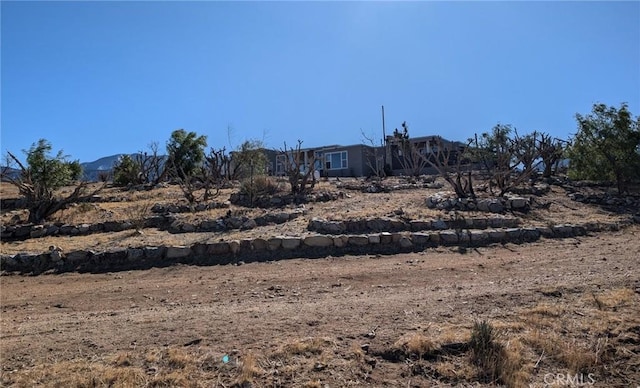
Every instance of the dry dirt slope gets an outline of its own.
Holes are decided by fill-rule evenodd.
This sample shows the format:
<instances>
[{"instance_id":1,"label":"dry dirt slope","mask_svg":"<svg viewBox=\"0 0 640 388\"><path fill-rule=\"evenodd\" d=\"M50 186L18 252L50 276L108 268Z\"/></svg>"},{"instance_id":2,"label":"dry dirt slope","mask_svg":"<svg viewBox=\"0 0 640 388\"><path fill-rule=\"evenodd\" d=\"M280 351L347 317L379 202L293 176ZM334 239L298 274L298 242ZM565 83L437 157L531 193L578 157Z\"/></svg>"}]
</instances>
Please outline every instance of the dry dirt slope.
<instances>
[{"instance_id":1,"label":"dry dirt slope","mask_svg":"<svg viewBox=\"0 0 640 388\"><path fill-rule=\"evenodd\" d=\"M119 273L46 275L37 277L7 276L1 278L0 383L4 386L252 386L339 387L348 386L405 387L485 385L542 386L548 382L565 384L567 375L598 387L633 386L640 384L640 275L639 271L640 227L634 226L615 232L562 240L541 240L533 244L495 246L465 251L449 248L437 248L407 255L342 257L215 267L176 267ZM474 363L471 351L465 347L474 321L487 319L499 332L496 362Z\"/></svg>"}]
</instances>

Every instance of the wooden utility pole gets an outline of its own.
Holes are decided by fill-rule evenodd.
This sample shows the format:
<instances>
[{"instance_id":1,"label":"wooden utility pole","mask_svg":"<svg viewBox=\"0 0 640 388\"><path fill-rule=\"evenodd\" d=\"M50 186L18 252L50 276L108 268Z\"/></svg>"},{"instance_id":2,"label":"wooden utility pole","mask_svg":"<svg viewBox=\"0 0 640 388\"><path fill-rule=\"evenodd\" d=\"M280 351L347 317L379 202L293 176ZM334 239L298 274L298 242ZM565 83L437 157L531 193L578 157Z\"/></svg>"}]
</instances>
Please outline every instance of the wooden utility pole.
<instances>
[{"instance_id":1,"label":"wooden utility pole","mask_svg":"<svg viewBox=\"0 0 640 388\"><path fill-rule=\"evenodd\" d=\"M382 104L382 125L383 135L382 144L384 148L383 163L384 163L383 168L387 165L387 144L386 135L385 120L384 111L384 107Z\"/></svg>"}]
</instances>

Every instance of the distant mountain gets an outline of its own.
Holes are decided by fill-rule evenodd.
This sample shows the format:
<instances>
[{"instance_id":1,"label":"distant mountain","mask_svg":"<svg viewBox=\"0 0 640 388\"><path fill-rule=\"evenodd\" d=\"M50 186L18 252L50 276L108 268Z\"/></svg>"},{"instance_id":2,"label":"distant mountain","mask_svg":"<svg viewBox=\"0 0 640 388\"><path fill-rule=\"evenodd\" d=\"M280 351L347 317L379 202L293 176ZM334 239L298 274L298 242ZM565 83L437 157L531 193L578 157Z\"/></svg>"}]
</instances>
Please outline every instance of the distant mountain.
<instances>
[{"instance_id":1,"label":"distant mountain","mask_svg":"<svg viewBox=\"0 0 640 388\"><path fill-rule=\"evenodd\" d=\"M92 162L81 163L81 165L85 171L107 171L113 169L113 167L117 162L124 154L115 154L117 155L106 156ZM130 156L135 157L135 153Z\"/></svg>"},{"instance_id":2,"label":"distant mountain","mask_svg":"<svg viewBox=\"0 0 640 388\"><path fill-rule=\"evenodd\" d=\"M100 174L108 174L112 172L114 167L122 156L127 155L125 154L118 154L114 155L103 157L92 162L85 162L81 163L83 170L83 179L90 181L100 181ZM134 159L142 155L139 153L132 154L128 154L130 156ZM162 155L157 156L163 161L167 156Z\"/></svg>"},{"instance_id":3,"label":"distant mountain","mask_svg":"<svg viewBox=\"0 0 640 388\"><path fill-rule=\"evenodd\" d=\"M83 172L83 179L90 181L100 181L100 174L110 174L116 164L122 156L127 154L116 154L109 156L103 157L91 162L80 162ZM8 168L6 172L8 175L15 178L19 176L20 170L12 168ZM129 154L133 159L141 155L137 153L135 154ZM163 162L166 157L167 156L161 155L159 157ZM4 166L0 166L0 168L5 168Z\"/></svg>"},{"instance_id":4,"label":"distant mountain","mask_svg":"<svg viewBox=\"0 0 640 388\"><path fill-rule=\"evenodd\" d=\"M90 181L98 181L100 174L107 174L111 172L118 161L124 154L118 154L114 155L103 157L92 162L85 162L81 163L83 171L83 178ZM133 153L132 157L136 156Z\"/></svg>"}]
</instances>

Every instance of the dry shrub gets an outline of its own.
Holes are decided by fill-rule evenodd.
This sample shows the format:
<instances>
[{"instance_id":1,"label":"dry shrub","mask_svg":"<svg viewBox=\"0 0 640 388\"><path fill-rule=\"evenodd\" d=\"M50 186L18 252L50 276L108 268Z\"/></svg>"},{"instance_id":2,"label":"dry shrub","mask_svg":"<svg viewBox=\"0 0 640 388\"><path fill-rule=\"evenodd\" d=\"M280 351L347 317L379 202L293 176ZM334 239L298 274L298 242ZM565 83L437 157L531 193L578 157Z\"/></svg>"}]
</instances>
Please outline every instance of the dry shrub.
<instances>
[{"instance_id":1,"label":"dry shrub","mask_svg":"<svg viewBox=\"0 0 640 388\"><path fill-rule=\"evenodd\" d=\"M591 297L593 302L595 302L596 306L600 311L607 308L612 309L616 309L627 305L631 303L636 296L634 291L628 288L621 288L619 289L609 290L597 295L595 293L591 293Z\"/></svg>"},{"instance_id":2,"label":"dry shrub","mask_svg":"<svg viewBox=\"0 0 640 388\"><path fill-rule=\"evenodd\" d=\"M259 375L263 372L257 367L256 361L256 357L251 353L247 353L243 358L241 362L241 366L239 371L239 375L237 380L236 385L243 386L250 385L253 381L254 377Z\"/></svg>"},{"instance_id":3,"label":"dry shrub","mask_svg":"<svg viewBox=\"0 0 640 388\"><path fill-rule=\"evenodd\" d=\"M70 224L76 224L86 222L92 219L97 219L99 216L98 206L92 203L86 202L80 202L82 203L72 204L67 209L63 209L54 219L59 222Z\"/></svg>"},{"instance_id":4,"label":"dry shrub","mask_svg":"<svg viewBox=\"0 0 640 388\"><path fill-rule=\"evenodd\" d=\"M531 372L533 368L533 362L527 360L524 355L526 351L525 347L519 340L515 339L507 342L503 347L503 352L500 369L500 381L510 387L521 387L526 386L531 377Z\"/></svg>"},{"instance_id":5,"label":"dry shrub","mask_svg":"<svg viewBox=\"0 0 640 388\"><path fill-rule=\"evenodd\" d=\"M320 380L313 380L307 382L302 386L305 388L322 388L322 384L321 384Z\"/></svg>"},{"instance_id":6,"label":"dry shrub","mask_svg":"<svg viewBox=\"0 0 640 388\"><path fill-rule=\"evenodd\" d=\"M133 367L114 367L82 360L73 360L44 365L39 365L33 368L21 370L14 374L6 376L8 385L15 387L50 386L59 387L81 387L100 386L123 387L136 387L148 385L147 375L142 369Z\"/></svg>"},{"instance_id":7,"label":"dry shrub","mask_svg":"<svg viewBox=\"0 0 640 388\"><path fill-rule=\"evenodd\" d=\"M263 175L258 175L251 178L244 179L241 183L240 188L240 193L244 195L249 195L255 197L266 195L273 195L281 191L281 187L279 183L270 177Z\"/></svg>"},{"instance_id":8,"label":"dry shrub","mask_svg":"<svg viewBox=\"0 0 640 388\"><path fill-rule=\"evenodd\" d=\"M440 344L446 344L468 342L470 337L470 329L467 327L462 327L455 325L446 325L444 326L440 326L432 329L433 333L434 341Z\"/></svg>"},{"instance_id":9,"label":"dry shrub","mask_svg":"<svg viewBox=\"0 0 640 388\"><path fill-rule=\"evenodd\" d=\"M553 304L545 303L544 302L539 304L532 308L525 310L525 314L532 315L537 315L549 317L560 317L565 313L565 309L561 306Z\"/></svg>"},{"instance_id":10,"label":"dry shrub","mask_svg":"<svg viewBox=\"0 0 640 388\"><path fill-rule=\"evenodd\" d=\"M358 343L354 342L353 342L350 347L352 358L358 361L363 361L365 356L365 354L362 348Z\"/></svg>"},{"instance_id":11,"label":"dry shrub","mask_svg":"<svg viewBox=\"0 0 640 388\"><path fill-rule=\"evenodd\" d=\"M179 348L169 348L167 351L167 362L169 367L176 368L184 368L188 365L194 362L194 358Z\"/></svg>"},{"instance_id":12,"label":"dry shrub","mask_svg":"<svg viewBox=\"0 0 640 388\"><path fill-rule=\"evenodd\" d=\"M416 356L420 358L427 356L438 348L432 340L421 333L411 333L403 336L393 345L393 348L401 350L406 354Z\"/></svg>"},{"instance_id":13,"label":"dry shrub","mask_svg":"<svg viewBox=\"0 0 640 388\"><path fill-rule=\"evenodd\" d=\"M130 210L130 222L136 227L136 231L140 231L145 228L146 220L150 216L151 202L147 201L145 202L141 202L134 204Z\"/></svg>"},{"instance_id":14,"label":"dry shrub","mask_svg":"<svg viewBox=\"0 0 640 388\"><path fill-rule=\"evenodd\" d=\"M145 359L144 357L145 362L155 364L153 363L158 363L162 360L163 356L163 352L157 349L151 349L153 350L149 350L145 355Z\"/></svg>"},{"instance_id":15,"label":"dry shrub","mask_svg":"<svg viewBox=\"0 0 640 388\"><path fill-rule=\"evenodd\" d=\"M121 367L125 367L133 365L132 356L129 352L123 352L116 354L113 358L113 362L116 366Z\"/></svg>"},{"instance_id":16,"label":"dry shrub","mask_svg":"<svg viewBox=\"0 0 640 388\"><path fill-rule=\"evenodd\" d=\"M522 319L531 326L543 328L546 327L550 328L555 327L557 323L557 319L566 314L566 310L562 306L543 302L531 308L522 310Z\"/></svg>"},{"instance_id":17,"label":"dry shrub","mask_svg":"<svg viewBox=\"0 0 640 388\"><path fill-rule=\"evenodd\" d=\"M469 345L471 352L471 360L478 367L479 377L483 382L492 383L500 383L509 386L522 386L528 380L529 374L524 368L525 361L522 356L523 348L517 341L511 341L504 344L498 341L502 334L487 321L480 321L473 324Z\"/></svg>"},{"instance_id":18,"label":"dry shrub","mask_svg":"<svg viewBox=\"0 0 640 388\"><path fill-rule=\"evenodd\" d=\"M152 387L198 387L194 377L189 374L182 371L173 371L169 373L161 373L155 376L150 380L148 385Z\"/></svg>"},{"instance_id":19,"label":"dry shrub","mask_svg":"<svg viewBox=\"0 0 640 388\"><path fill-rule=\"evenodd\" d=\"M539 351L543 352L564 365L572 372L579 373L587 370L593 367L597 364L597 358L595 352L585 347L578 344L574 341L570 343L565 341L555 333L544 332L540 330L536 329L530 332L523 340Z\"/></svg>"},{"instance_id":20,"label":"dry shrub","mask_svg":"<svg viewBox=\"0 0 640 388\"><path fill-rule=\"evenodd\" d=\"M323 338L315 337L311 337L313 338L308 338L291 342L285 345L280 353L287 355L300 355L309 356L314 355L321 354L326 347L331 344L331 341Z\"/></svg>"}]
</instances>

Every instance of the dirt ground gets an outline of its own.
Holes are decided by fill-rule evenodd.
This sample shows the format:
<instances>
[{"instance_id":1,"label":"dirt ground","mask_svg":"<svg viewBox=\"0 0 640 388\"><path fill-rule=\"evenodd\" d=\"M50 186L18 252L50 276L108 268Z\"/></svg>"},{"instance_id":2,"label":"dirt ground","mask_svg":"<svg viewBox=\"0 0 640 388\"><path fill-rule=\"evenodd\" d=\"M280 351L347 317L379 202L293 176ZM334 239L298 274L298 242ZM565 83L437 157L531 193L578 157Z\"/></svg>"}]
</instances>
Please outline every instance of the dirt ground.
<instances>
[{"instance_id":1,"label":"dirt ground","mask_svg":"<svg viewBox=\"0 0 640 388\"><path fill-rule=\"evenodd\" d=\"M473 323L485 319L500 332L499 341L504 346L516 372L495 381L512 386L562 386L567 375L593 386L607 387L640 385L640 274L639 270L640 228L633 226L620 231L564 240L545 240L523 245L500 245L461 252L453 248L439 248L413 254L292 260L234 266L200 267L179 266L135 272L1 277L1 383L5 386L264 386L342 387L347 386L411 387L490 384L465 350L454 351L455 345L468 341Z\"/></svg>"},{"instance_id":2,"label":"dirt ground","mask_svg":"<svg viewBox=\"0 0 640 388\"><path fill-rule=\"evenodd\" d=\"M439 247L412 254L344 256L207 267L183 266L98 274L69 273L26 276L11 274L0 277L0 386L33 387L337 387L360 386L383 387L482 386L538 387L559 386L638 387L640 381L640 226L636 224L618 230L565 239L544 239L528 244L498 244L481 248ZM426 208L425 197L447 188L402 190L389 193L365 193L349 190L337 201L306 204L304 215L285 224L221 233L181 233L145 229L142 234L128 231L77 236L56 236L1 242L0 254L43 253L53 244L68 252L75 249L107 250L111 248L156 245L188 245L201 242L281 235L303 236L312 217L337 220L386 216L414 219L448 218L448 212ZM138 192L111 188L102 194L119 200L79 205L56 215L56 221L77 224L148 216L149 205L181 202L179 188L172 186L163 189ZM633 213L570 200L564 187L553 185L548 193L534 198L530 212L515 214L524 226L546 226L564 223L621 222ZM185 221L220 217L229 211L251 217L283 209L242 209L233 205L229 208L176 215ZM25 210L2 210L3 225L26 219ZM337 182L323 182L317 190L338 191ZM14 196L11 187L3 184L0 189L3 198Z\"/></svg>"}]
</instances>

